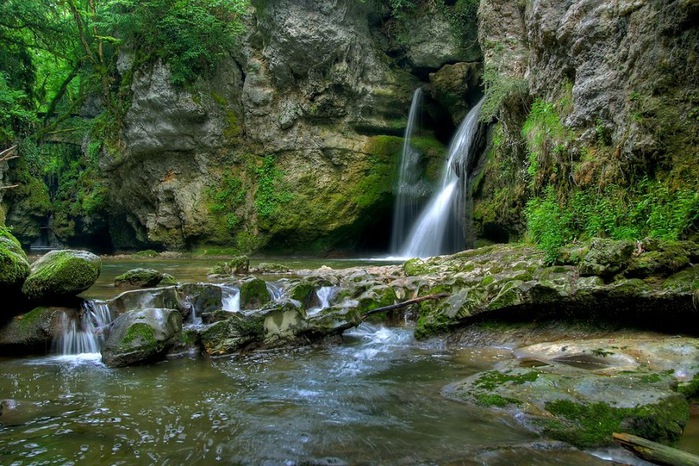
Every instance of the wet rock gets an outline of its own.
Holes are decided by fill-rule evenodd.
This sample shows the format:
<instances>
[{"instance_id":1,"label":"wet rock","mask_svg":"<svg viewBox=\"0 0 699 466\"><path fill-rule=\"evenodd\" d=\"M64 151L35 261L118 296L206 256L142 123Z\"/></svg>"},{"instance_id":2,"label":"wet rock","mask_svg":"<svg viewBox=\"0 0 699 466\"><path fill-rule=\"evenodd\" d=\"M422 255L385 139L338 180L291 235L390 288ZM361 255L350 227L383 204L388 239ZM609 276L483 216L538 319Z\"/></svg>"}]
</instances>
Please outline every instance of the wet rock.
<instances>
[{"instance_id":1,"label":"wet rock","mask_svg":"<svg viewBox=\"0 0 699 466\"><path fill-rule=\"evenodd\" d=\"M271 300L271 296L267 288L267 284L264 280L257 278L251 278L242 282L240 288L240 297L241 309L258 309Z\"/></svg>"},{"instance_id":2,"label":"wet rock","mask_svg":"<svg viewBox=\"0 0 699 466\"><path fill-rule=\"evenodd\" d=\"M63 314L76 314L77 310L73 308L51 307L38 307L26 313L15 317L0 327L0 354L11 356L16 356L20 354L45 354L50 352L53 339L62 332L61 323Z\"/></svg>"},{"instance_id":3,"label":"wet rock","mask_svg":"<svg viewBox=\"0 0 699 466\"><path fill-rule=\"evenodd\" d=\"M699 347L696 339L672 337L657 334L621 333L616 331L612 337L563 340L535 344L515 349L516 359L499 363L495 369L476 374L464 380L445 387L444 394L448 397L507 413L529 428L553 438L584 448L606 446L612 443L611 432L628 432L663 443L671 443L678 439L688 418L689 410L686 397L695 396L699 370Z\"/></svg>"},{"instance_id":4,"label":"wet rock","mask_svg":"<svg viewBox=\"0 0 699 466\"><path fill-rule=\"evenodd\" d=\"M114 285L118 288L146 288L153 287L159 284L163 278L163 274L155 269L141 268L135 268L137 269L132 269L116 277L115 276Z\"/></svg>"},{"instance_id":5,"label":"wet rock","mask_svg":"<svg viewBox=\"0 0 699 466\"><path fill-rule=\"evenodd\" d=\"M445 387L444 394L451 398L506 410L527 426L552 438L565 441L579 447L588 448L612 445L612 432L626 432L665 443L670 443L679 439L689 415L688 403L683 395L672 391L672 378L666 374L630 373L617 373L601 377L579 368L558 365L527 368L510 367L479 373L461 382Z\"/></svg>"},{"instance_id":6,"label":"wet rock","mask_svg":"<svg viewBox=\"0 0 699 466\"><path fill-rule=\"evenodd\" d=\"M167 351L175 342L182 329L182 317L176 309L149 308L130 312L120 316L111 324L108 336L102 349L102 360L108 367L117 367L138 364L155 360L165 355Z\"/></svg>"},{"instance_id":7,"label":"wet rock","mask_svg":"<svg viewBox=\"0 0 699 466\"><path fill-rule=\"evenodd\" d=\"M256 343L260 343L264 337L264 317L260 314L250 314L246 315L238 313L232 313L227 319L215 323L209 326L200 332L201 343L206 353L210 355L227 354L238 351Z\"/></svg>"},{"instance_id":8,"label":"wet rock","mask_svg":"<svg viewBox=\"0 0 699 466\"><path fill-rule=\"evenodd\" d=\"M12 312L12 307L8 301L15 301L19 296L22 285L30 272L30 265L26 255L22 249L20 243L4 227L0 227L0 293L8 299L5 303L0 318L7 317L17 312Z\"/></svg>"},{"instance_id":9,"label":"wet rock","mask_svg":"<svg viewBox=\"0 0 699 466\"><path fill-rule=\"evenodd\" d=\"M56 250L48 253L32 264L30 273L23 285L22 290L23 294L32 301L54 303L63 299L73 297L92 286L100 275L101 269L101 261L99 257L87 251L71 250Z\"/></svg>"},{"instance_id":10,"label":"wet rock","mask_svg":"<svg viewBox=\"0 0 699 466\"><path fill-rule=\"evenodd\" d=\"M422 302L416 329L416 337L426 337L467 323L475 318L514 318L522 320L538 318L560 318L599 319L636 325L695 332L699 329L688 316L694 313L693 297L699 285L696 279L696 268L686 260L694 249L688 246L685 254L673 255L676 267L684 268L668 278L671 268L658 266L656 272L642 279L625 277L638 274L638 266L651 251L638 251L636 244L622 241L594 240L578 246L577 251L568 255L564 265L545 267L541 252L523 245L496 245L446 256L426 259L412 259L404 264L404 273L423 283L420 295L446 291L450 295L443 300ZM661 312L663 316L662 320L655 319Z\"/></svg>"}]
</instances>

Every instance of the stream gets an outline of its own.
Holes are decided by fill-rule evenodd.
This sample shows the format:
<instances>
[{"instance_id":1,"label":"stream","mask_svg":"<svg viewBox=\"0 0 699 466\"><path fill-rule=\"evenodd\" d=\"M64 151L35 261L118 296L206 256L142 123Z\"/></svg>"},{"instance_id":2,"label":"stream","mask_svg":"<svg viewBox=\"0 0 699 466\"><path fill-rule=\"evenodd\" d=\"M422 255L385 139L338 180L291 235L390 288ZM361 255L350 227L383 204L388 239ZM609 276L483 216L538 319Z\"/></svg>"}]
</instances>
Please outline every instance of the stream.
<instances>
[{"instance_id":1,"label":"stream","mask_svg":"<svg viewBox=\"0 0 699 466\"><path fill-rule=\"evenodd\" d=\"M181 354L154 365L110 369L101 364L99 353L65 356L0 358L0 397L4 408L0 426L0 465L99 464L247 464L254 465L435 464L558 464L573 465L610 464L582 452L531 447L542 440L510 419L487 410L450 401L440 396L443 385L495 366L496 362L514 357L507 348L448 349L439 341L415 342L410 327L392 328L366 323L345 333L340 344L259 352L211 358L192 353ZM106 295L113 274L134 264L105 264L107 272L89 294ZM206 267L199 265L175 276L194 279Z\"/></svg>"}]
</instances>

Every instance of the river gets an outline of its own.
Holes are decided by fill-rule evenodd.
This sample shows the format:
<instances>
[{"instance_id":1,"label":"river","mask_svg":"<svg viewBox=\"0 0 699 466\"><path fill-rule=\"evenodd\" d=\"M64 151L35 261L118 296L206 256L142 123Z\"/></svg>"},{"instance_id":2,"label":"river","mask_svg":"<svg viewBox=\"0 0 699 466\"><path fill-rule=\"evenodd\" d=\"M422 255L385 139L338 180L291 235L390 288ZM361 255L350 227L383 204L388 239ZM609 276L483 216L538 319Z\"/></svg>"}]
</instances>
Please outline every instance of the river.
<instances>
[{"instance_id":1,"label":"river","mask_svg":"<svg viewBox=\"0 0 699 466\"><path fill-rule=\"evenodd\" d=\"M102 365L98 355L54 356L0 359L0 397L4 404L0 427L0 465L55 464L207 464L332 465L355 464L563 464L572 465L605 464L598 458L574 451L548 449L539 438L510 419L487 410L450 401L440 397L440 389L448 383L489 368L513 355L508 348L447 349L440 341L415 342L410 327L388 328L378 325L364 324L345 333L341 344L209 358L193 353L182 354L153 365L111 369ZM203 281L210 261L152 263L143 264L171 273L181 280ZM106 261L101 281L86 294L101 297L115 293L110 284L116 274L135 265L125 261Z\"/></svg>"}]
</instances>

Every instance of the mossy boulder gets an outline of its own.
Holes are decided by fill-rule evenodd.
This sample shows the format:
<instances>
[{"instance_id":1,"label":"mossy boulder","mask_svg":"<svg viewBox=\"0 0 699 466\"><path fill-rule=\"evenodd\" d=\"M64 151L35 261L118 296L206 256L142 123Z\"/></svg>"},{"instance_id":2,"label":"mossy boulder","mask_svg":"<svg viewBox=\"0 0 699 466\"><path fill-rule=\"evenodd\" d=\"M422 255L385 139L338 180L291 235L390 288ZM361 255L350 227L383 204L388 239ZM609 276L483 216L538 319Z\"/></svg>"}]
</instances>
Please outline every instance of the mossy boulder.
<instances>
[{"instance_id":1,"label":"mossy boulder","mask_svg":"<svg viewBox=\"0 0 699 466\"><path fill-rule=\"evenodd\" d=\"M250 265L249 258L244 255L242 256L237 256L228 261L220 262L210 269L208 273L211 275L243 275L249 273Z\"/></svg>"},{"instance_id":2,"label":"mossy boulder","mask_svg":"<svg viewBox=\"0 0 699 466\"><path fill-rule=\"evenodd\" d=\"M95 283L101 272L101 261L99 257L87 251L73 250L56 250L48 253L31 265L31 270L22 288L23 294L30 300L36 302L48 302L57 301L74 296L86 290Z\"/></svg>"},{"instance_id":3,"label":"mossy boulder","mask_svg":"<svg viewBox=\"0 0 699 466\"><path fill-rule=\"evenodd\" d=\"M159 285L164 275L160 272L154 269L144 268L135 268L137 269L132 269L116 277L114 281L115 287L124 289L143 288L153 287Z\"/></svg>"},{"instance_id":4,"label":"mossy boulder","mask_svg":"<svg viewBox=\"0 0 699 466\"><path fill-rule=\"evenodd\" d=\"M671 443L679 439L689 416L689 406L684 396L672 390L673 380L668 373L652 374L633 372L608 373L601 376L585 369L559 365L553 366L545 365L537 368L507 367L479 373L444 389L444 394L450 398L508 412L530 428L556 440L561 440L582 448L590 448L611 446L613 432L626 432L663 443Z\"/></svg>"},{"instance_id":5,"label":"mossy boulder","mask_svg":"<svg viewBox=\"0 0 699 466\"><path fill-rule=\"evenodd\" d=\"M588 251L579 265L580 276L594 276L611 277L627 267L628 263L636 249L636 244L630 241L617 241L605 239L594 239L591 243Z\"/></svg>"},{"instance_id":6,"label":"mossy boulder","mask_svg":"<svg viewBox=\"0 0 699 466\"><path fill-rule=\"evenodd\" d=\"M50 351L53 338L60 330L61 316L66 313L75 313L76 309L55 307L37 307L26 313L13 318L0 328L0 355L15 356L22 354L45 354Z\"/></svg>"},{"instance_id":7,"label":"mossy boulder","mask_svg":"<svg viewBox=\"0 0 699 466\"><path fill-rule=\"evenodd\" d=\"M11 306L8 306L8 297L12 302L20 295L20 291L25 280L30 272L30 265L24 252L21 247L20 243L4 227L0 227L0 292L6 299L6 305L2 307L4 312L0 313L0 320L5 315L13 314Z\"/></svg>"},{"instance_id":8,"label":"mossy boulder","mask_svg":"<svg viewBox=\"0 0 699 466\"><path fill-rule=\"evenodd\" d=\"M217 322L205 328L200 334L200 340L205 352L210 355L227 354L243 349L248 346L261 342L264 337L264 316L258 313L247 315L235 313L227 313L229 318Z\"/></svg>"},{"instance_id":9,"label":"mossy boulder","mask_svg":"<svg viewBox=\"0 0 699 466\"><path fill-rule=\"evenodd\" d=\"M163 273L160 281L157 285L158 287L171 286L177 285L178 283L177 279L172 275L167 273Z\"/></svg>"},{"instance_id":10,"label":"mossy boulder","mask_svg":"<svg viewBox=\"0 0 699 466\"><path fill-rule=\"evenodd\" d=\"M117 367L138 364L155 360L163 356L166 352L177 340L182 328L182 316L176 309L154 308L148 308L129 312L120 316L111 324L108 336L102 349L102 362L109 367Z\"/></svg>"},{"instance_id":11,"label":"mossy boulder","mask_svg":"<svg viewBox=\"0 0 699 466\"><path fill-rule=\"evenodd\" d=\"M271 300L271 296L267 288L267 284L264 280L257 278L250 278L243 282L240 287L240 295L241 309L258 309Z\"/></svg>"}]
</instances>

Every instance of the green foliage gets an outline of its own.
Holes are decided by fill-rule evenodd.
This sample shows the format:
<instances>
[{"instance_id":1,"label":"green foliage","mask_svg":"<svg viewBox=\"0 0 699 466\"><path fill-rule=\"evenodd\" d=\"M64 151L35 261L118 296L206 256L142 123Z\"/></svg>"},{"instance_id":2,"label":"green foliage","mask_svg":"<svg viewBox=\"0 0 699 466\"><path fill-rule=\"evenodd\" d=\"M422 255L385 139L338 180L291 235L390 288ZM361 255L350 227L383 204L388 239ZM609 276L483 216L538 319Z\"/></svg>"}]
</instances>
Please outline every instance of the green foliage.
<instances>
[{"instance_id":1,"label":"green foliage","mask_svg":"<svg viewBox=\"0 0 699 466\"><path fill-rule=\"evenodd\" d=\"M600 190L596 188L588 188L569 193L567 198L557 199L553 187L549 185L541 196L536 197L529 201L525 210L529 239L540 245L545 252L547 262L555 262L560 247L576 239L588 239L594 237L605 237L621 240L640 240L647 237L669 240L685 239L699 230L699 193L689 188L670 189L663 181L644 179L631 186L609 186Z\"/></svg>"},{"instance_id":2,"label":"green foliage","mask_svg":"<svg viewBox=\"0 0 699 466\"><path fill-rule=\"evenodd\" d=\"M542 196L532 199L526 204L525 214L527 221L527 233L530 240L538 244L545 253L545 262L549 264L555 262L559 255L560 247L573 240L574 236L569 227L570 222L569 213L561 206L556 198L553 188L549 185Z\"/></svg>"},{"instance_id":3,"label":"green foliage","mask_svg":"<svg viewBox=\"0 0 699 466\"><path fill-rule=\"evenodd\" d=\"M480 117L481 121L490 121L497 115L501 107L509 100L523 100L524 96L528 93L528 83L526 79L520 78L510 77L491 66L486 66L483 77L483 81L485 88L485 100L482 106Z\"/></svg>"},{"instance_id":4,"label":"green foliage","mask_svg":"<svg viewBox=\"0 0 699 466\"><path fill-rule=\"evenodd\" d=\"M36 117L34 113L27 109L28 99L24 91L11 88L8 84L8 76L0 71L0 147L8 145L14 141L17 137L15 128L26 127L35 121Z\"/></svg>"},{"instance_id":5,"label":"green foliage","mask_svg":"<svg viewBox=\"0 0 699 466\"><path fill-rule=\"evenodd\" d=\"M557 172L563 161L561 159L566 152L566 144L572 137L561 122L561 118L553 103L537 99L532 105L528 116L523 126L521 133L527 144L528 153L527 158L527 172L530 178L530 186L535 188L541 185L546 175L550 175Z\"/></svg>"},{"instance_id":6,"label":"green foliage","mask_svg":"<svg viewBox=\"0 0 699 466\"><path fill-rule=\"evenodd\" d=\"M242 16L248 7L248 2L243 0L196 0L190 1L168 0L109 0L104 2L105 8L102 13L102 25L121 42L149 59L161 59L170 65L173 83L182 84L193 81L201 73L213 70L224 55L235 46L235 37L242 31Z\"/></svg>"},{"instance_id":7,"label":"green foliage","mask_svg":"<svg viewBox=\"0 0 699 466\"><path fill-rule=\"evenodd\" d=\"M209 206L211 213L222 213L225 217L226 226L230 231L234 231L239 224L240 220L239 215L236 213L239 206L244 203L246 191L241 180L234 175L230 170L224 174L220 183L216 186L212 186L208 188L207 193L212 202Z\"/></svg>"},{"instance_id":8,"label":"green foliage","mask_svg":"<svg viewBox=\"0 0 699 466\"><path fill-rule=\"evenodd\" d=\"M276 167L274 156L266 156L263 160L263 164L255 169L256 178L255 205L260 223L268 222L272 221L277 214L280 208L291 201L293 197L285 184L283 179L284 173Z\"/></svg>"}]
</instances>

